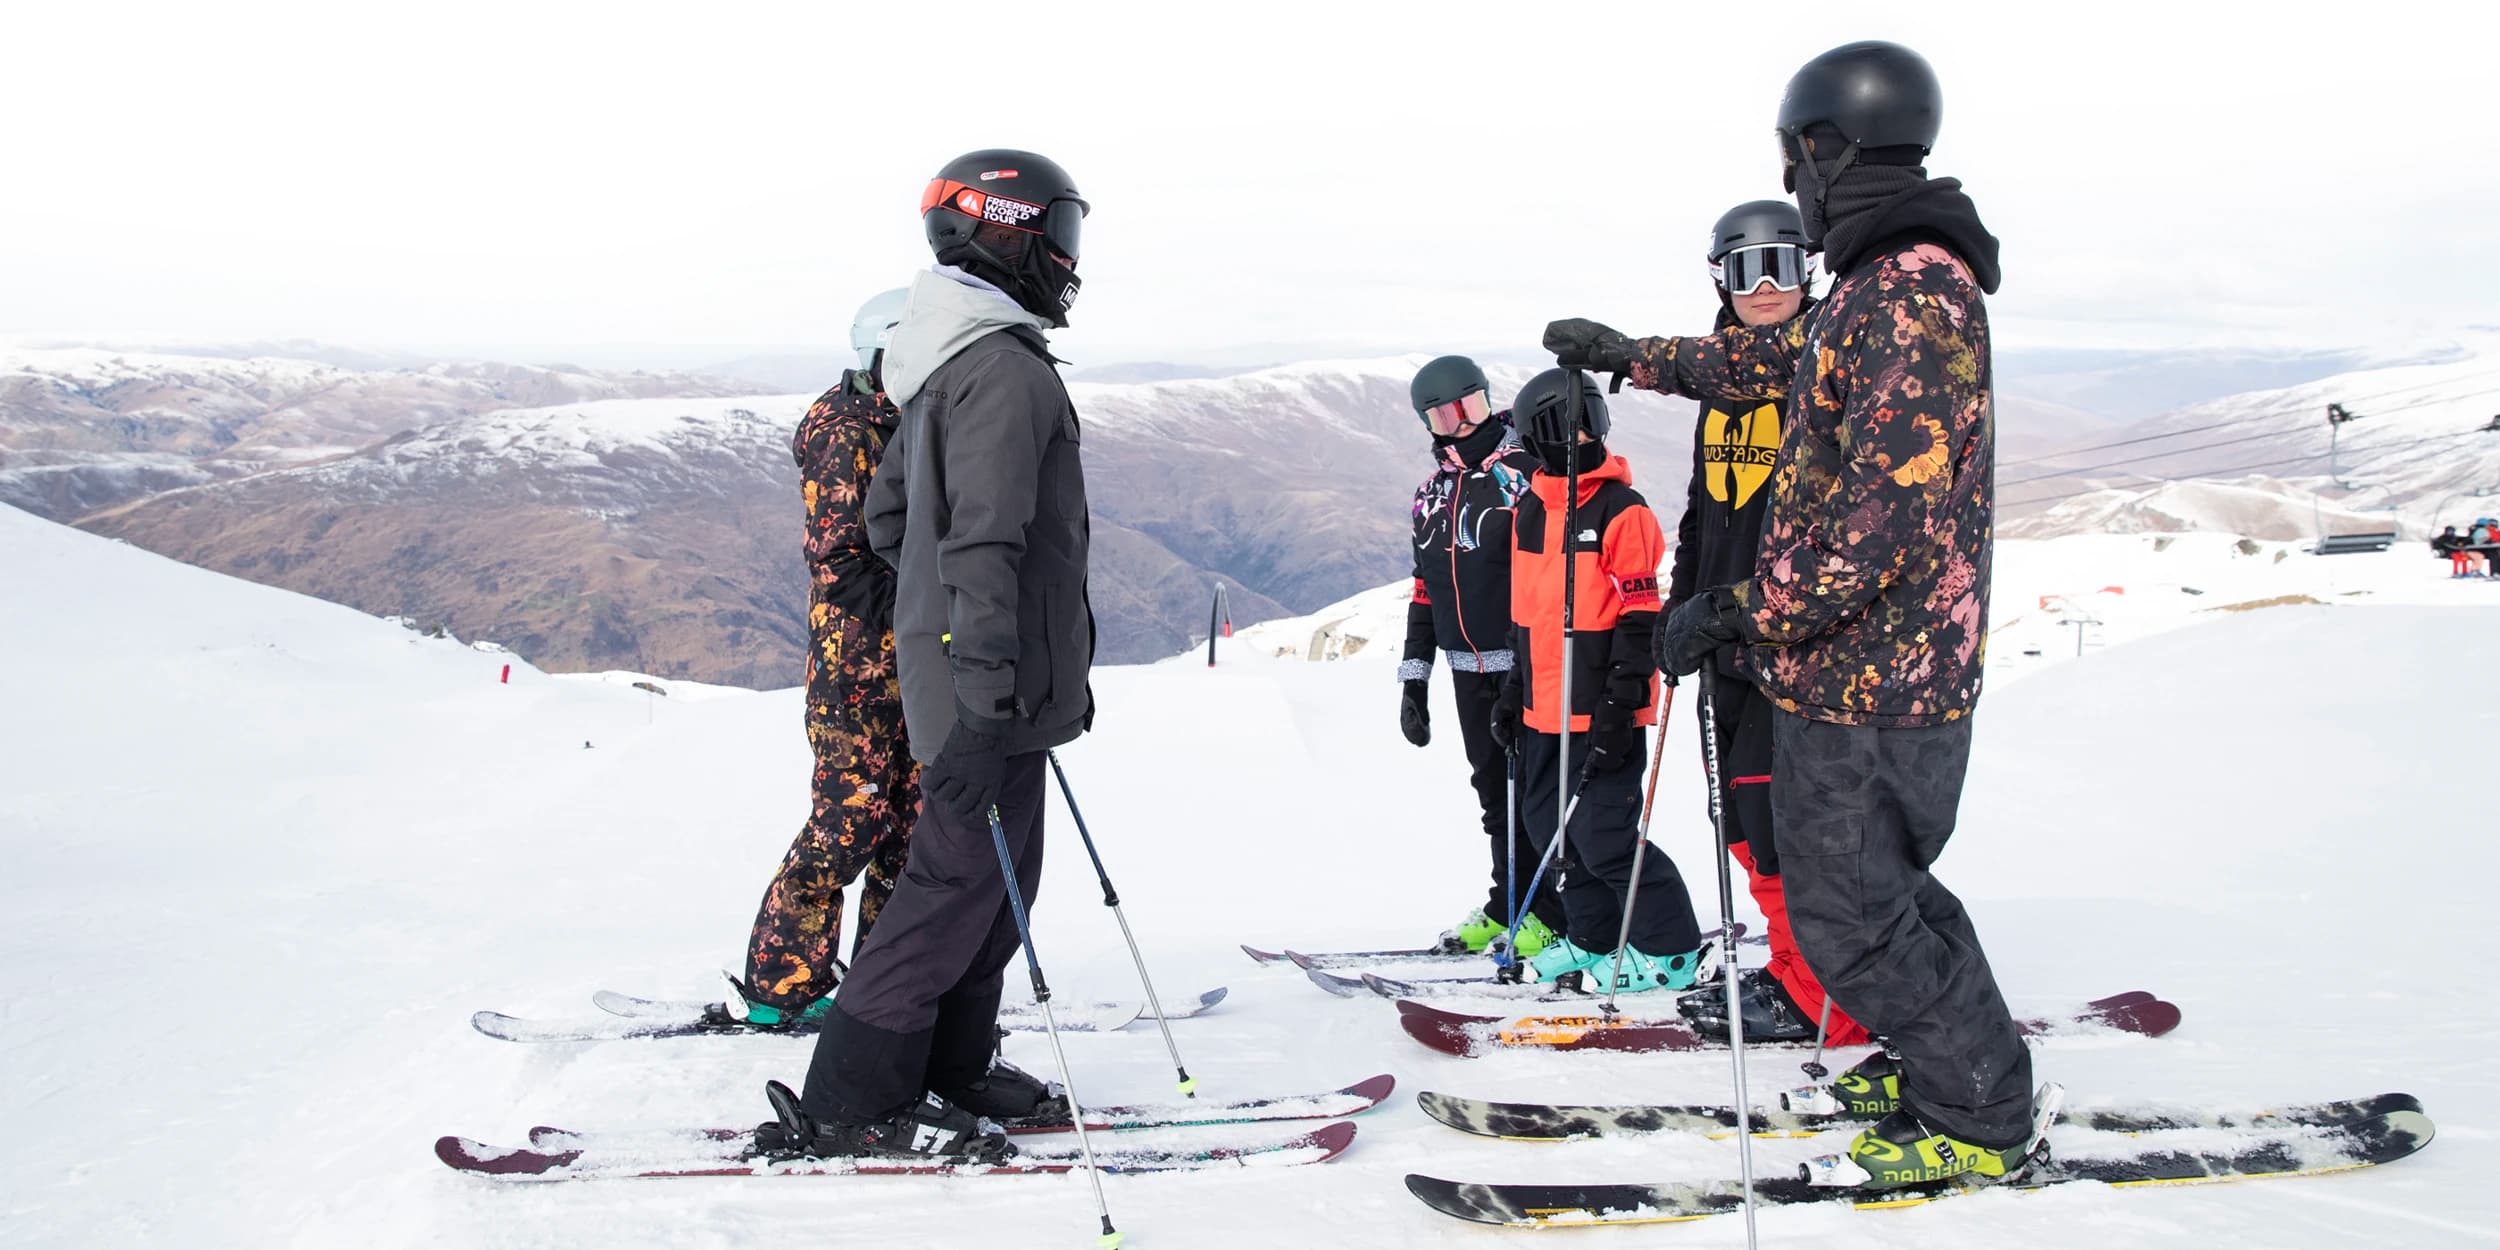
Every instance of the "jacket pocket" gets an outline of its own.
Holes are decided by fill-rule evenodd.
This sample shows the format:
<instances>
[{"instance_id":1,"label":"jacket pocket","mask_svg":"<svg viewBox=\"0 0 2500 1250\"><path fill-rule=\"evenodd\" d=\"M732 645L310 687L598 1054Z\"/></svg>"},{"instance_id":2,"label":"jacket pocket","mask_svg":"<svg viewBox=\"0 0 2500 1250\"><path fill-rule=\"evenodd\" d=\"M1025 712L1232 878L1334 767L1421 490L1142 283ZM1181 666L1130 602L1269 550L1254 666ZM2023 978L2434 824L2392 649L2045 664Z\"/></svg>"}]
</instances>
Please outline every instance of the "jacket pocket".
<instances>
[{"instance_id":1,"label":"jacket pocket","mask_svg":"<svg viewBox=\"0 0 2500 1250\"><path fill-rule=\"evenodd\" d=\"M1091 614L1081 589L1054 582L1044 587L1046 645L1048 680L1042 706L1052 724L1083 714L1088 690L1088 672L1093 644Z\"/></svg>"}]
</instances>

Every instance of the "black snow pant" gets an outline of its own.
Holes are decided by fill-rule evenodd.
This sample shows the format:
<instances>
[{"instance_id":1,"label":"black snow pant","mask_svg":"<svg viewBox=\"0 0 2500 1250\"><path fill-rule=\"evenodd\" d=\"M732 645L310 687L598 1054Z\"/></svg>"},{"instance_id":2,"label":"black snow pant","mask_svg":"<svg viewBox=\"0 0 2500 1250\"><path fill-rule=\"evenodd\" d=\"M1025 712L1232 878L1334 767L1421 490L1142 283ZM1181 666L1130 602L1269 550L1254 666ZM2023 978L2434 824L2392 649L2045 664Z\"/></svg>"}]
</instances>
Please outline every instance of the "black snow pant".
<instances>
[{"instance_id":1,"label":"black snow pant","mask_svg":"<svg viewBox=\"0 0 2500 1250\"><path fill-rule=\"evenodd\" d=\"M1491 882L1484 910L1488 917L1503 925L1511 924L1510 891L1526 892L1537 868L1538 850L1522 828L1513 848L1506 809L1509 802L1509 769L1506 751L1491 738L1492 710L1507 674L1452 671L1453 691L1463 744L1471 767L1471 783L1479 800L1484 831L1490 842ZM1564 905L1557 892L1540 888L1527 909L1556 933L1563 932L1567 923Z\"/></svg>"},{"instance_id":2,"label":"black snow pant","mask_svg":"<svg viewBox=\"0 0 2500 1250\"><path fill-rule=\"evenodd\" d=\"M1995 1150L2020 1145L2031 1131L2032 1063L1963 904L1929 872L1953 832L1971 744L1970 718L1934 727L1891 729L1830 724L1775 710L1772 800L1789 912L1799 949L1838 1005L1902 1055L1904 1106L1930 1130Z\"/></svg>"},{"instance_id":3,"label":"black snow pant","mask_svg":"<svg viewBox=\"0 0 2500 1250\"><path fill-rule=\"evenodd\" d=\"M1588 778L1573 813L1566 841L1569 858L1560 892L1568 917L1562 931L1578 948L1597 953L1612 953L1623 930L1623 903L1632 880L1632 866L1641 838L1638 825L1647 740L1643 734L1640 747L1621 767ZM1628 943L1651 956L1678 955L1698 949L1701 938L1687 888L1670 857L1652 844L1642 859L1641 879ZM1576 783L1588 754L1587 734L1572 735L1569 769L1562 769L1560 737L1524 728L1518 737L1524 826L1541 855L1556 829L1558 787L1566 781Z\"/></svg>"},{"instance_id":4,"label":"black snow pant","mask_svg":"<svg viewBox=\"0 0 2500 1250\"><path fill-rule=\"evenodd\" d=\"M1021 945L988 822L967 820L936 802L923 802L912 832L909 860L866 945L838 989L807 1074L802 1104L818 1120L853 1122L891 1117L929 1091L958 1088L983 1078L997 1047L996 1024L1006 969ZM1027 908L1036 897L1043 867L1046 752L1009 756L997 808Z\"/></svg>"}]
</instances>

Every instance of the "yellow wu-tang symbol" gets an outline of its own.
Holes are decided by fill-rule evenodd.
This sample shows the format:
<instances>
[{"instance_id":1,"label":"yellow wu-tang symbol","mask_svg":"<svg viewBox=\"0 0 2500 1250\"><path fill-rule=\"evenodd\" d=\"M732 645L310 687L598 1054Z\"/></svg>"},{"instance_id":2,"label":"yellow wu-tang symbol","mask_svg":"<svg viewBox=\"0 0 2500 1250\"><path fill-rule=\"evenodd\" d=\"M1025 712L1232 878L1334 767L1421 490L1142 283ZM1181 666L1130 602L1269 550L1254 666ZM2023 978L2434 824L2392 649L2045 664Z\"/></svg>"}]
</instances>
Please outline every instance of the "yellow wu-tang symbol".
<instances>
[{"instance_id":1,"label":"yellow wu-tang symbol","mask_svg":"<svg viewBox=\"0 0 2500 1250\"><path fill-rule=\"evenodd\" d=\"M1769 478L1776 463L1781 434L1778 404L1764 403L1736 417L1713 405L1704 411L1702 459L1706 486L1711 498L1741 510Z\"/></svg>"}]
</instances>

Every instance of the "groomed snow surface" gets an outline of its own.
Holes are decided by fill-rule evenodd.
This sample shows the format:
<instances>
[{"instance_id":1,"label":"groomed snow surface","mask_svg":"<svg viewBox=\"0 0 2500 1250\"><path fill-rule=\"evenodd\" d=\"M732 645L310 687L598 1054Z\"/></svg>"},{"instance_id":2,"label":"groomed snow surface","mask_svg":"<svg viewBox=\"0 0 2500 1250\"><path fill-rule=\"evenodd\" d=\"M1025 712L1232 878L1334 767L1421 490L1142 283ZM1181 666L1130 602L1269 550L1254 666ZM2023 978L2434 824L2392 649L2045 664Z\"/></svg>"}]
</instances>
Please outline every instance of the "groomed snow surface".
<instances>
[{"instance_id":1,"label":"groomed snow surface","mask_svg":"<svg viewBox=\"0 0 2500 1250\"><path fill-rule=\"evenodd\" d=\"M446 1131L516 1145L533 1123L588 1128L754 1122L766 1078L800 1079L808 1043L765 1037L522 1048L474 1034L469 1012L587 1013L592 989L697 996L738 959L755 899L805 812L807 764L795 692L665 699L616 681L557 681L521 663L0 510L0 705L7 709L0 804L1 1243L54 1246L1088 1246L1093 1234L1082 1178L704 1180L503 1186L443 1169L429 1145ZM2311 605L2215 614L2110 644L1996 688L1983 705L1962 833L1940 868L1971 905L2018 1011L2147 987L2184 1005L2187 1023L2168 1039L2063 1039L2037 1055L2078 1106L2147 1099L2235 1107L2408 1089L2426 1100L2441 1137L2414 1160L2351 1176L2201 1189L1994 1194L1907 1212L1777 1211L1763 1217L1766 1246L2465 1246L2500 1241L2500 1084L2491 1073L2495 793L2500 793L2500 584L2444 582L2444 566L2416 552L2312 564ZM1167 997L1229 984L1227 1003L1174 1029L1208 1097L1323 1088L1387 1070L1402 1082L1344 1159L1324 1167L1109 1179L1110 1202L1133 1247L1485 1247L1537 1236L1452 1223L1403 1193L1408 1170L1472 1180L1650 1180L1734 1175L1734 1143L1683 1138L1541 1146L1467 1139L1421 1117L1413 1090L1586 1101L1725 1098L1722 1055L1437 1057L1404 1037L1387 1002L1329 999L1291 970L1253 967L1234 945L1411 945L1458 918L1479 888L1483 859L1444 693L1434 746L1414 751L1394 731L1393 645L1325 664L1278 661L1231 644L1212 673L1199 657L1099 673L1100 728L1064 758ZM1134 978L1068 822L1058 818L1037 936L1054 988L1070 998L1133 997ZM1068 1039L1082 1094L1106 1102L1162 1098L1171 1074L1153 1029ZM1711 913L1712 871L1689 723L1680 708L1658 806L1658 835ZM2143 579L2146 555L2085 545L2040 580L2073 589ZM1733 1221L1559 1235L1624 1246L1741 1245ZM2333 579L2384 578L2447 606L2394 606ZM1795 1056L1755 1054L1758 1097L1796 1079ZM1758 1143L1766 1172L1839 1141ZM1047 1072L1048 1047L1019 1033L1008 1056ZM2001 618L2049 592L2005 584Z\"/></svg>"}]
</instances>

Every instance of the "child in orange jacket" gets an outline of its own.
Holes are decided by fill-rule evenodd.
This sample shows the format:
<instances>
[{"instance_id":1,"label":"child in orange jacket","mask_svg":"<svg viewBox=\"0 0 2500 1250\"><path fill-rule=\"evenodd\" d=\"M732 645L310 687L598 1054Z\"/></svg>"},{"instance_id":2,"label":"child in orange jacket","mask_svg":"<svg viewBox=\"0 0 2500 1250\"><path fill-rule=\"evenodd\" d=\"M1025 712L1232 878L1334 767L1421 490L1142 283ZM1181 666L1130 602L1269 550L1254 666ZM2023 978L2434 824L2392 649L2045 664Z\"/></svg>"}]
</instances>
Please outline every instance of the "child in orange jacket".
<instances>
[{"instance_id":1,"label":"child in orange jacket","mask_svg":"<svg viewBox=\"0 0 2500 1250\"><path fill-rule=\"evenodd\" d=\"M1567 402L1573 374L1551 369L1531 380L1513 404L1514 422L1540 464L1514 520L1511 599L1514 669L1494 710L1495 734L1519 749L1524 829L1542 853L1555 837L1559 802L1577 792L1567 838L1571 868L1559 887L1568 917L1567 933L1528 962L1535 979L1544 983L1583 973L1602 992L1615 967L1627 900L1633 908L1617 988L1626 991L1690 989L1701 971L1700 933L1687 888L1671 859L1654 845L1640 851L1641 770L1646 756L1643 728L1656 723L1658 684L1650 643L1659 607L1657 571L1666 549L1661 527L1632 482L1628 463L1604 447L1608 424L1602 392L1581 375L1581 418L1574 430ZM1574 562L1569 709L1563 704L1565 555ZM1566 506L1569 473L1577 467L1578 501ZM1641 860L1637 898L1632 897L1635 856ZM1561 737L1567 715L1571 736L1566 760Z\"/></svg>"}]
</instances>

